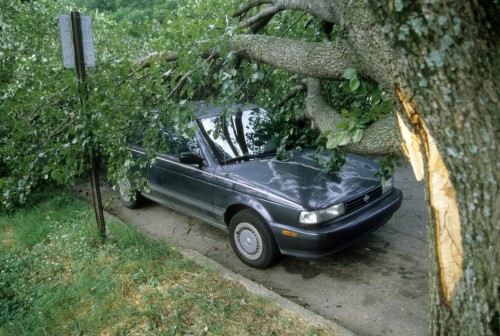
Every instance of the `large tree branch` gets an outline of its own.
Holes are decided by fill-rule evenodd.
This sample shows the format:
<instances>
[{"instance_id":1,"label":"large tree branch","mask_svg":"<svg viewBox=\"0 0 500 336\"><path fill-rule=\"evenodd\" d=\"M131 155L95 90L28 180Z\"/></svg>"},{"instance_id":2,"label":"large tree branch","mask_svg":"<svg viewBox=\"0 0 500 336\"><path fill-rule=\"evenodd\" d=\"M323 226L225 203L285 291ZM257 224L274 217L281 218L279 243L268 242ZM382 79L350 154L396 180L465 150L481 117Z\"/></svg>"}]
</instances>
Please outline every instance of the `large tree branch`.
<instances>
[{"instance_id":1,"label":"large tree branch","mask_svg":"<svg viewBox=\"0 0 500 336\"><path fill-rule=\"evenodd\" d=\"M333 22L341 24L342 31L333 42L304 42L281 38L258 35L237 35L231 41L233 51L237 56L272 65L303 76L333 80L341 80L345 71L349 68L356 68L359 78L376 81L392 95L394 88L394 78L387 46L379 37L379 31L372 26L373 16L368 11L352 2L319 0L275 0L267 7L239 25L243 27L255 25L271 15L287 9L304 11L331 24ZM365 130L361 142L348 145L346 149L357 153L383 155L388 154L401 155L400 138L396 117L392 115L373 124ZM319 80L310 79L308 83L307 115L312 118L319 129L323 131L337 129L336 125L345 119L336 112L323 100L319 90ZM257 6L257 0L252 7L247 6L247 11ZM374 52L367 53L367 49Z\"/></svg>"},{"instance_id":2,"label":"large tree branch","mask_svg":"<svg viewBox=\"0 0 500 336\"><path fill-rule=\"evenodd\" d=\"M253 34L256 34L268 24L272 19L275 15L277 13L272 13L268 15L262 18L260 18L262 19L251 26L251 30Z\"/></svg>"},{"instance_id":3,"label":"large tree branch","mask_svg":"<svg viewBox=\"0 0 500 336\"><path fill-rule=\"evenodd\" d=\"M343 147L347 151L360 154L373 155L392 155L401 156L401 138L396 118L393 114L388 117L379 120L364 130L363 137L360 142L349 144ZM312 119L314 125L322 132L329 130L335 131L339 123L345 119L327 103L324 100L320 91L320 81L317 79L309 78L307 81L308 92L306 106L306 114L308 118Z\"/></svg>"},{"instance_id":4,"label":"large tree branch","mask_svg":"<svg viewBox=\"0 0 500 336\"><path fill-rule=\"evenodd\" d=\"M305 11L317 18L324 21L333 22L340 22L339 17L333 9L333 1L329 0L278 0L275 2L285 9L292 10L300 10Z\"/></svg>"},{"instance_id":5,"label":"large tree branch","mask_svg":"<svg viewBox=\"0 0 500 336\"><path fill-rule=\"evenodd\" d=\"M277 12L287 10L299 10L307 12L313 16L322 20L330 22L338 22L338 17L332 9L332 5L330 1L326 0L285 0L263 1L256 0L250 2L246 5L242 7L233 15L234 17L241 16L254 8L264 4L271 4L272 6L266 8L246 21L254 20L258 21L257 17L265 16L264 13L272 11ZM242 23L241 26L244 27L251 25Z\"/></svg>"},{"instance_id":6,"label":"large tree branch","mask_svg":"<svg viewBox=\"0 0 500 336\"><path fill-rule=\"evenodd\" d=\"M261 11L257 14L244 21L241 22L239 26L243 28L251 26L256 24L260 22L261 21L265 21L269 22L270 18L271 18L275 15L281 11L284 11L285 9L278 6L271 6Z\"/></svg>"},{"instance_id":7,"label":"large tree branch","mask_svg":"<svg viewBox=\"0 0 500 336\"><path fill-rule=\"evenodd\" d=\"M247 4L243 6L237 11L233 14L233 17L237 17L241 16L245 14L252 9L259 6L263 4L271 4L275 2L272 0L253 0L255 1L251 1Z\"/></svg>"},{"instance_id":8,"label":"large tree branch","mask_svg":"<svg viewBox=\"0 0 500 336\"><path fill-rule=\"evenodd\" d=\"M300 10L329 23L334 23L340 25L340 31L334 42L327 43L297 42L286 40L280 40L270 37L241 35L233 39L234 50L240 52L241 56L267 63L310 77L330 79L340 79L343 72L349 67L355 68L362 78L376 81L389 92L394 92L395 76L393 58L386 40L384 39L379 27L373 24L378 19L360 2L340 0L275 0L266 2L270 5L241 24L253 27L258 24L265 24L270 17L271 13L284 10ZM251 2L245 7L247 11L265 3L260 1Z\"/></svg>"},{"instance_id":9,"label":"large tree branch","mask_svg":"<svg viewBox=\"0 0 500 336\"><path fill-rule=\"evenodd\" d=\"M167 63L172 62L178 60L179 56L177 52L164 52L160 53L156 52L154 52L136 60L136 62L141 64L141 68L147 68L151 66L153 64L159 62L163 62Z\"/></svg>"},{"instance_id":10,"label":"large tree branch","mask_svg":"<svg viewBox=\"0 0 500 336\"><path fill-rule=\"evenodd\" d=\"M347 42L342 39L338 39L334 42L325 43L303 42L269 36L255 35L237 35L231 41L231 46L236 55L245 58L269 64L304 76L327 79L341 79L344 72L347 68L357 68L359 76L370 79L362 64L357 62L357 58L355 53Z\"/></svg>"}]
</instances>

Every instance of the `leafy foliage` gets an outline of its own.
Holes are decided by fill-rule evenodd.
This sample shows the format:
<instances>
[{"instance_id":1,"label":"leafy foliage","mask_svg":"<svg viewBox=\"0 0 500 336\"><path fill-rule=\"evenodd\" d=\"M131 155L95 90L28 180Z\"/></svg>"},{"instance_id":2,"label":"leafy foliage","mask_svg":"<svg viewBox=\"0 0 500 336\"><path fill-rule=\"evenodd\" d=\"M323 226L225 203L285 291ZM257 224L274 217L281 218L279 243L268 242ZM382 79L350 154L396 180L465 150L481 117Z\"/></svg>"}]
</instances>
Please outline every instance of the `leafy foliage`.
<instances>
[{"instance_id":1,"label":"leafy foliage","mask_svg":"<svg viewBox=\"0 0 500 336\"><path fill-rule=\"evenodd\" d=\"M227 41L239 31L238 22L228 16L239 5L238 1L140 1L110 0L104 1L80 0L75 3L88 8L75 8L70 2L3 0L0 16L0 107L3 112L0 116L0 203L7 208L23 202L35 186L46 180L69 184L89 169L87 156L92 149L97 150L108 169L108 177L114 182L128 173L133 165L146 166L147 160L135 163L126 148L140 130L145 131L145 143L150 159L162 143L157 131L173 121L181 134L189 132L188 125L193 116L185 102L192 100L211 100L221 104L247 102L259 104L271 112L272 120L271 130L282 138L279 157L285 159L289 147L315 146L331 152L330 160L322 165L328 170L339 169L346 157L337 147L360 140L364 128L385 113L390 106L384 93L374 84L363 82L352 68L345 75L349 82L324 84L333 104L349 119L335 132L319 135L303 117L304 101L301 94L283 99L293 88L304 86L302 77L266 65L238 59L231 53ZM92 17L97 60L96 67L87 69L88 98L80 105L80 92L74 71L62 68L57 20L58 15L78 9ZM335 39L335 27L326 33L322 23L307 14L288 11L278 14L265 28L266 34L319 41Z\"/></svg>"},{"instance_id":2,"label":"leafy foliage","mask_svg":"<svg viewBox=\"0 0 500 336\"><path fill-rule=\"evenodd\" d=\"M386 177L394 176L394 173L395 167L400 167L403 165L398 157L391 156L387 156L379 160L379 169L375 175L376 176L381 178L382 184L384 183Z\"/></svg>"},{"instance_id":3,"label":"leafy foliage","mask_svg":"<svg viewBox=\"0 0 500 336\"><path fill-rule=\"evenodd\" d=\"M377 120L386 117L392 110L392 105L390 97L375 83L363 81L359 78L355 69L350 68L346 70L343 77L347 80L339 82L331 81L322 83L322 91L324 96L332 107L339 112L346 118L337 125L338 132L329 132L323 135L327 140L327 148L332 149L352 143L359 142L363 135L363 130Z\"/></svg>"},{"instance_id":4,"label":"leafy foliage","mask_svg":"<svg viewBox=\"0 0 500 336\"><path fill-rule=\"evenodd\" d=\"M210 64L213 60L199 57L202 52L211 49L223 54L223 40L232 30L224 14L231 9L224 8L216 1L190 3L171 15L172 20L165 21L160 35L148 35L149 30L156 30L156 25L145 25L140 33L150 38L139 39L128 33L129 24L118 24L97 11L92 14L97 60L97 67L87 69L88 100L81 107L75 73L61 66L60 46L57 22L58 14L71 11L68 7L56 2L45 0L26 2L15 0L3 0L0 22L2 33L0 37L1 58L0 63L1 110L6 112L0 115L0 188L0 201L4 207L11 207L18 202L24 202L32 189L43 180L52 180L62 183L69 183L88 169L87 155L95 147L108 164L111 178L115 180L126 173L132 162L126 147L138 124L149 130L147 138L152 149L158 141L153 131L163 123L178 120L189 121L189 111L176 103L180 100L211 96L216 89L229 87L224 72L214 72ZM152 50L174 50L180 55L174 65L163 62L154 62L143 68L137 59L151 54ZM152 106L160 106L170 113L151 115ZM180 15L184 20L173 20ZM184 85L197 82L198 86ZM198 12L204 15L190 15Z\"/></svg>"},{"instance_id":5,"label":"leafy foliage","mask_svg":"<svg viewBox=\"0 0 500 336\"><path fill-rule=\"evenodd\" d=\"M3 173L0 177L1 199L4 205L10 205L12 199L25 200L27 193L39 178L53 172L54 178L72 170L76 174L82 169L74 159L74 149L76 144L81 142L81 127L76 125L74 107L77 103L75 99L64 99L64 96L75 97L74 77L69 77L67 73L60 70L60 55L52 50L59 50L56 22L58 9L53 3L35 2L23 3L19 1L3 1L0 21L2 33L0 37L1 58L0 62L1 84L0 106L3 112L0 116L0 154L3 166ZM62 145L51 148L56 141ZM57 162L65 162L56 168Z\"/></svg>"},{"instance_id":6,"label":"leafy foliage","mask_svg":"<svg viewBox=\"0 0 500 336\"><path fill-rule=\"evenodd\" d=\"M80 7L84 7L88 10L93 11L104 12L112 19L118 22L122 22L126 21L133 22L138 27L142 24L146 24L147 22L156 21L161 24L165 18L168 18L170 13L176 10L178 6L183 4L184 0L137 0L133 1L121 0L108 0L104 1L100 0L75 0L74 3Z\"/></svg>"}]
</instances>

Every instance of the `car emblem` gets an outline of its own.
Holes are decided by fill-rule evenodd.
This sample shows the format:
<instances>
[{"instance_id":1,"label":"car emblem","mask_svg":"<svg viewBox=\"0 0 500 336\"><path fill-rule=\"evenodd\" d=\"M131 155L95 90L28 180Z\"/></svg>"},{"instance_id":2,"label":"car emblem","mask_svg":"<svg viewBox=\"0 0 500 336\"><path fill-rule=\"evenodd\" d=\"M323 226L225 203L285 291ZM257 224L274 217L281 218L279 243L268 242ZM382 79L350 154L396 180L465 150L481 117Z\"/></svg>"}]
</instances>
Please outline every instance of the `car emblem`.
<instances>
[{"instance_id":1,"label":"car emblem","mask_svg":"<svg viewBox=\"0 0 500 336\"><path fill-rule=\"evenodd\" d=\"M370 199L370 196L369 195L365 195L363 199L365 203L368 203Z\"/></svg>"}]
</instances>

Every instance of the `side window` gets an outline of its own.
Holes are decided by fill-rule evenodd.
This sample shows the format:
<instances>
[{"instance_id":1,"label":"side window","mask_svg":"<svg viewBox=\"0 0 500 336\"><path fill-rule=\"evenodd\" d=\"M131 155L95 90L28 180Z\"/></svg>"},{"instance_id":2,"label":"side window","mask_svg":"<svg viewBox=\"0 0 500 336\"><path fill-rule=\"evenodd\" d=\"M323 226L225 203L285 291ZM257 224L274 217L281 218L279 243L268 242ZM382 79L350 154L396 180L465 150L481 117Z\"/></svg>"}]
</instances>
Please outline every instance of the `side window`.
<instances>
[{"instance_id":1,"label":"side window","mask_svg":"<svg viewBox=\"0 0 500 336\"><path fill-rule=\"evenodd\" d=\"M169 124L165 128L162 133L162 153L172 156L176 159L178 159L180 153L184 152L191 151L199 155L201 152L198 144L196 140L187 138L182 130L176 130L173 124Z\"/></svg>"},{"instance_id":2,"label":"side window","mask_svg":"<svg viewBox=\"0 0 500 336\"><path fill-rule=\"evenodd\" d=\"M180 153L190 151L198 155L202 154L198 144L198 142L194 139L192 139L180 138L178 142L176 144L173 149L173 156L174 154L177 158L178 157Z\"/></svg>"}]
</instances>

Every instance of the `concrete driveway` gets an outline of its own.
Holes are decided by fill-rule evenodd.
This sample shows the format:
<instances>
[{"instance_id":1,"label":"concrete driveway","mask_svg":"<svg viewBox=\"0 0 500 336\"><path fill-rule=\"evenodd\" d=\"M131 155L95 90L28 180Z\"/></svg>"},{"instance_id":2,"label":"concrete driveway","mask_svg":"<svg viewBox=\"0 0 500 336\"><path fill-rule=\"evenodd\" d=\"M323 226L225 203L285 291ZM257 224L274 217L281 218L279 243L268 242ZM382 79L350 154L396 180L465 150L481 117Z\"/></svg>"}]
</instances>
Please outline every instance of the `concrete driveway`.
<instances>
[{"instance_id":1,"label":"concrete driveway","mask_svg":"<svg viewBox=\"0 0 500 336\"><path fill-rule=\"evenodd\" d=\"M239 261L232 251L226 233L217 229L152 202L139 209L130 210L122 206L109 186L102 186L103 200L115 197L107 210L123 221L137 226L155 238L165 240L174 245L195 250L223 265L227 268L248 278L360 335L425 335L427 331L428 255L425 202L422 182L416 182L410 166L406 166L396 171L396 186L403 191L404 200L401 208L386 225L365 240L332 256L314 260L284 257L280 263L270 269L258 270L249 267Z\"/></svg>"}]
</instances>

